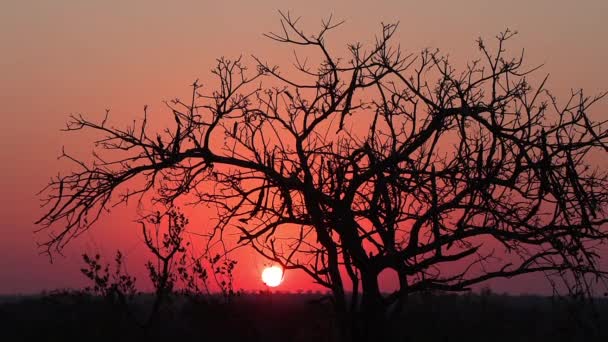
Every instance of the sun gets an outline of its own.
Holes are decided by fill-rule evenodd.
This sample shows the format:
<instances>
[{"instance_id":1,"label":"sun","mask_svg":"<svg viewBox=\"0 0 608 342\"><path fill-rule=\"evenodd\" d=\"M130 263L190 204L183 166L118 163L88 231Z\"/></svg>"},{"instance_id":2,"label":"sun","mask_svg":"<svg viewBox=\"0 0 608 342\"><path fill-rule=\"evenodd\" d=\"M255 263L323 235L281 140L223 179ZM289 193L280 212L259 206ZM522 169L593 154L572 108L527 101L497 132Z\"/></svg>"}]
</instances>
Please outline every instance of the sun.
<instances>
[{"instance_id":1,"label":"sun","mask_svg":"<svg viewBox=\"0 0 608 342\"><path fill-rule=\"evenodd\" d=\"M275 266L266 267L262 272L262 280L266 285L270 287L274 287L279 286L283 279L283 271L281 267L275 265Z\"/></svg>"}]
</instances>

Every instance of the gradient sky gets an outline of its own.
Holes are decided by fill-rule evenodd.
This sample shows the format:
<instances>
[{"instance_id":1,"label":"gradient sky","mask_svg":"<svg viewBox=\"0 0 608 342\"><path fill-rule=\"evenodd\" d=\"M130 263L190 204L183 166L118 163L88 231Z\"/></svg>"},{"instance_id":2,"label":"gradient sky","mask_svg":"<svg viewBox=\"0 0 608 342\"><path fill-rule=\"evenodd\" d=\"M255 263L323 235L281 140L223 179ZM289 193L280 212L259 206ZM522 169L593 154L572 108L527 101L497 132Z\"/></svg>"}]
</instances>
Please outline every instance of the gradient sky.
<instances>
[{"instance_id":1,"label":"gradient sky","mask_svg":"<svg viewBox=\"0 0 608 342\"><path fill-rule=\"evenodd\" d=\"M38 254L35 241L45 237L33 234L35 220L42 212L36 194L53 174L70 167L57 159L63 144L67 150L86 157L91 147L91 136L68 135L59 131L70 113L83 113L95 118L111 107L113 116L128 122L139 115L144 104L149 105L153 115L164 115L161 101L189 93L188 85L197 77L204 83L211 78L209 70L217 57L259 56L279 64L291 55L291 51L264 38L261 34L279 28L277 10L289 10L302 17L307 28L316 29L321 19L331 13L347 22L329 38L330 45L338 51L347 43L357 41L370 42L380 27L380 22L401 22L397 37L405 51L416 52L426 47L436 47L450 54L456 67L476 53L475 39L480 36L490 39L507 27L520 32L511 46L513 53L526 48L528 65L546 64L538 75L551 74L548 86L558 95L567 95L571 88L584 88L589 94L608 90L608 55L606 14L608 10L608 1L517 0L509 1L475 0L451 1L332 1L328 0L288 1L265 0L247 1L159 1L3 0L0 6L0 114L2 119L0 141L0 293L29 293L47 289L82 286L84 278L79 273L81 252L98 252L110 256L118 247L131 256L127 265L141 278L141 243L129 220L134 218L130 210L120 209L103 219L92 231L70 245L54 264ZM260 286L259 275L264 260L252 256L238 265L237 287L254 288ZM549 286L537 276L491 284L498 291L546 293ZM305 276L287 275L283 290L310 289ZM608 106L605 102L595 107L593 117L606 120Z\"/></svg>"}]
</instances>

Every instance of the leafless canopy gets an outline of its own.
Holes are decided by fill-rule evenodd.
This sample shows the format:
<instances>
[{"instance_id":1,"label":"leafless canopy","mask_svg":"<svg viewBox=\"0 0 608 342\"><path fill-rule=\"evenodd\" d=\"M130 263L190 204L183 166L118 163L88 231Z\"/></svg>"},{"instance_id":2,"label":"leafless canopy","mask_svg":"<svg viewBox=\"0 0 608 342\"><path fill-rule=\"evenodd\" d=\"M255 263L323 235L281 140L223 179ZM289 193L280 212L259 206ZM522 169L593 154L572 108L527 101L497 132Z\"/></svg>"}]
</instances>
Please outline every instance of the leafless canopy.
<instances>
[{"instance_id":1,"label":"leafless canopy","mask_svg":"<svg viewBox=\"0 0 608 342\"><path fill-rule=\"evenodd\" d=\"M48 211L37 223L55 232L45 246L50 250L61 249L71 238L91 227L104 210L147 192L166 205L181 197L192 203L212 203L219 208L215 238L228 229L238 229L242 242L285 268L301 270L332 291L338 308L347 312L346 289L353 289L351 302L373 310L398 302L410 293L426 290L461 291L486 280L535 272L561 276L573 290L588 290L589 275L601 278L604 274L598 267L598 245L606 241L608 182L606 174L589 164L589 154L607 157L608 131L588 116L589 108L604 96L586 97L581 90L558 102L544 87L546 78L529 84L530 75L537 69L525 67L522 54L510 58L504 48L515 32L503 31L490 46L478 40L479 57L458 70L437 50L408 54L392 41L398 25L386 24L371 46L349 44L346 58L333 56L325 38L339 23L328 19L317 34L304 33L297 19L282 13L281 30L267 35L270 39L297 49L292 71L286 71L255 56L256 71L247 70L242 60L219 59L213 73L219 83L213 88L194 83L190 100L177 99L166 103L174 120L164 132L152 132L147 126L147 109L142 121L123 129L82 117L72 115L66 130L101 133L94 164L72 159L79 170L53 179L43 193ZM398 275L400 288L390 296L382 296L378 287L378 275L389 268ZM301 56L317 54L314 63Z\"/></svg>"}]
</instances>

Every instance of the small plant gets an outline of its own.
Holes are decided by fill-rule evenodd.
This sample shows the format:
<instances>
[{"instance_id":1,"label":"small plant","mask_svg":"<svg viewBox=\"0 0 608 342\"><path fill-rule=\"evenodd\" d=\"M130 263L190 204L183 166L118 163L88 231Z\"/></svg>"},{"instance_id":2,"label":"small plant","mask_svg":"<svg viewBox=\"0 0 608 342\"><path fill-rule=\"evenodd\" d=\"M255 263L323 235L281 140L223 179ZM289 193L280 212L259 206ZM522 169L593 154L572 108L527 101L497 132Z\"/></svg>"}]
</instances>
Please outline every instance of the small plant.
<instances>
[{"instance_id":1,"label":"small plant","mask_svg":"<svg viewBox=\"0 0 608 342\"><path fill-rule=\"evenodd\" d=\"M128 274L124 267L122 252L117 251L114 261L114 270L111 270L109 262L103 265L99 253L92 257L87 254L83 254L83 259L86 265L81 271L85 276L93 282L93 285L85 288L85 292L94 295L102 297L112 306L116 308L126 316L135 321L136 321L130 309L130 304L137 293L136 286L136 278Z\"/></svg>"},{"instance_id":2,"label":"small plant","mask_svg":"<svg viewBox=\"0 0 608 342\"><path fill-rule=\"evenodd\" d=\"M142 226L142 232L146 246L156 259L155 261L148 261L145 265L148 271L150 279L155 289L155 295L153 304L147 324L151 324L158 316L161 307L167 299L169 299L178 279L178 274L174 270L177 262L175 257L179 254L185 255L187 246L190 244L184 241L183 234L188 221L184 214L175 209L171 209L162 215L160 211L145 217L139 221ZM163 229L162 224L165 218L167 221L166 229ZM149 227L150 223L153 227Z\"/></svg>"},{"instance_id":3,"label":"small plant","mask_svg":"<svg viewBox=\"0 0 608 342\"><path fill-rule=\"evenodd\" d=\"M87 254L83 254L83 259L87 267L80 269L82 273L93 282L93 287L85 287L85 291L97 295L110 299L113 303L119 303L126 306L127 301L132 299L137 292L135 285L136 278L131 276L124 270L123 261L123 256L121 252L117 250L115 260L114 272L110 271L110 264L102 265L101 258L97 253L93 258Z\"/></svg>"},{"instance_id":4,"label":"small plant","mask_svg":"<svg viewBox=\"0 0 608 342\"><path fill-rule=\"evenodd\" d=\"M200 298L202 294L209 295L211 294L208 284L209 276L206 268L202 264L201 258L196 258L186 253L182 253L179 258L177 270L179 278L183 286L181 293L191 298Z\"/></svg>"},{"instance_id":5,"label":"small plant","mask_svg":"<svg viewBox=\"0 0 608 342\"><path fill-rule=\"evenodd\" d=\"M234 279L233 272L237 262L236 260L232 260L225 256L220 256L220 254L216 254L213 258L208 259L210 265L213 269L213 273L214 279L220 290L225 301L227 302L231 301L234 296L240 295L240 292L234 290Z\"/></svg>"}]
</instances>

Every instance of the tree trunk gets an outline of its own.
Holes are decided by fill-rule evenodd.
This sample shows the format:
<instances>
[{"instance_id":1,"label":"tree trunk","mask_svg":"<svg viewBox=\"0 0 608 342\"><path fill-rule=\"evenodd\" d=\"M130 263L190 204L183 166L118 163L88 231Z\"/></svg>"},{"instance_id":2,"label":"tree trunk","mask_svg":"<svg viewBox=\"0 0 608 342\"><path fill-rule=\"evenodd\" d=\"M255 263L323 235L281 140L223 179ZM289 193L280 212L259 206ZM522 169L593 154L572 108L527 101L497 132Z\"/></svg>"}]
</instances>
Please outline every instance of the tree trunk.
<instances>
[{"instance_id":1,"label":"tree trunk","mask_svg":"<svg viewBox=\"0 0 608 342\"><path fill-rule=\"evenodd\" d=\"M363 342L374 341L379 341L384 339L388 335L382 296L378 285L377 272L368 272L362 272L362 300L360 309L356 314L358 318L355 322L353 329L354 340Z\"/></svg>"}]
</instances>

